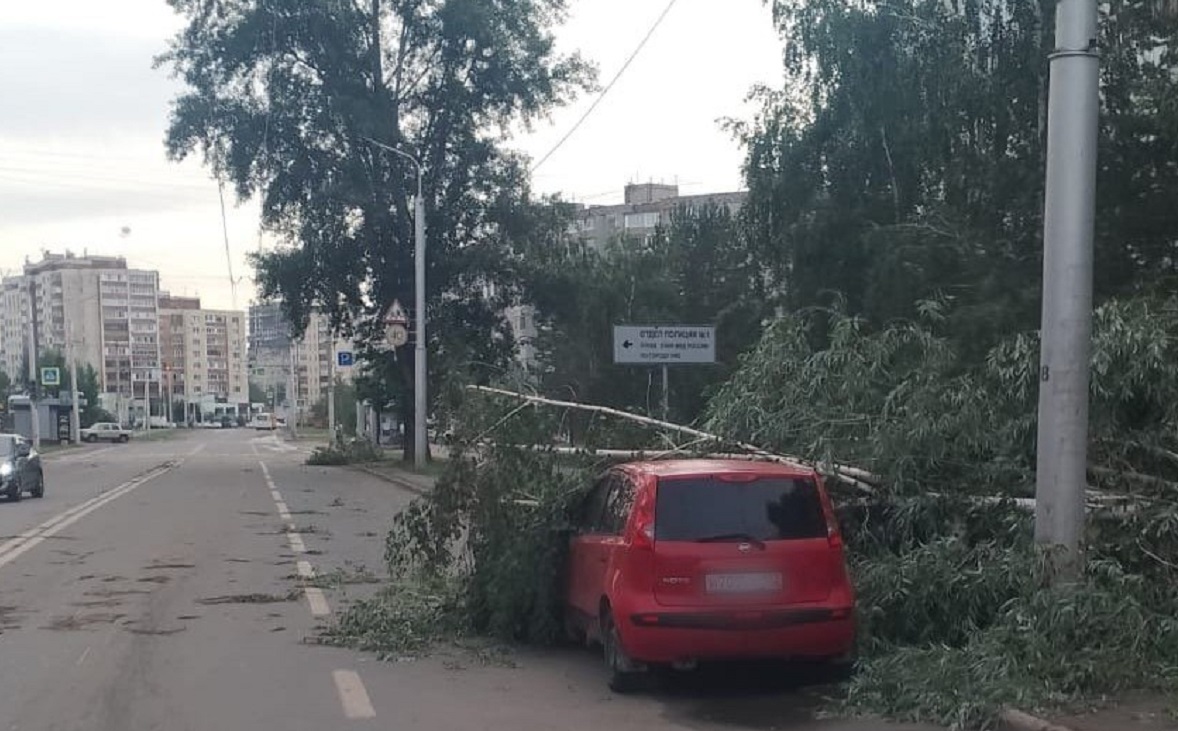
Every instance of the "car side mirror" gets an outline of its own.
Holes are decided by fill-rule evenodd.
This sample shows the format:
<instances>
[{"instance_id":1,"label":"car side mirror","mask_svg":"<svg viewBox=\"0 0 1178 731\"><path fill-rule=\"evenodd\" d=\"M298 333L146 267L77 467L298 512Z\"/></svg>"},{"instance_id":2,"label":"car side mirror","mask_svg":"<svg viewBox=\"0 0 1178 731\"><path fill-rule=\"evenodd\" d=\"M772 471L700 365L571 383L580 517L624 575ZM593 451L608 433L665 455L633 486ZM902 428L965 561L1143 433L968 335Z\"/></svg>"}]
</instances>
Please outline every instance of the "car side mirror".
<instances>
[{"instance_id":1,"label":"car side mirror","mask_svg":"<svg viewBox=\"0 0 1178 731\"><path fill-rule=\"evenodd\" d=\"M17 445L15 450L16 456L21 457L28 457L31 453L31 449L30 445L22 443Z\"/></svg>"}]
</instances>

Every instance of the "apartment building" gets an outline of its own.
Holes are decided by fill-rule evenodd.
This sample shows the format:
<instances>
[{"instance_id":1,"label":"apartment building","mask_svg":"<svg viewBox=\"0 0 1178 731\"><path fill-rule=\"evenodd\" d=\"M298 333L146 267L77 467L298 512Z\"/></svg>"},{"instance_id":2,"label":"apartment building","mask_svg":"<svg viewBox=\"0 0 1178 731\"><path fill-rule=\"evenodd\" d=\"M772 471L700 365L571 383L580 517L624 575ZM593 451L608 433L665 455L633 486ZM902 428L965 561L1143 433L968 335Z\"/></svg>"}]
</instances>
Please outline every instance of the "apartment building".
<instances>
[{"instance_id":1,"label":"apartment building","mask_svg":"<svg viewBox=\"0 0 1178 731\"><path fill-rule=\"evenodd\" d=\"M175 297L165 292L159 295L159 322L164 390L171 404L183 403L186 416L191 418L196 411L218 404L238 407L249 403L249 385L246 346L246 313L236 311L202 309L199 298Z\"/></svg>"},{"instance_id":2,"label":"apartment building","mask_svg":"<svg viewBox=\"0 0 1178 731\"><path fill-rule=\"evenodd\" d=\"M13 382L23 382L27 375L27 362L24 357L27 347L27 325L29 318L27 303L27 291L24 285L23 277L4 277L0 284L0 370L9 376Z\"/></svg>"},{"instance_id":3,"label":"apartment building","mask_svg":"<svg viewBox=\"0 0 1178 731\"><path fill-rule=\"evenodd\" d=\"M276 302L251 305L249 313L250 326L249 343L250 374L253 382L267 393L276 395L279 403L288 401L288 393L293 396L302 407L307 408L325 399L333 374L337 382L348 383L353 379L352 369L335 368L333 364L338 352L352 350L352 342L333 337L329 317L314 311L301 339L291 339L291 327Z\"/></svg>"},{"instance_id":4,"label":"apartment building","mask_svg":"<svg viewBox=\"0 0 1178 731\"><path fill-rule=\"evenodd\" d=\"M12 375L26 367L30 330L37 354L55 350L98 370L103 390L129 397L146 395L153 377L158 377L158 325L155 314L158 273L129 269L124 258L45 253L40 261L25 264L22 275L5 278L0 287L0 366Z\"/></svg>"},{"instance_id":5,"label":"apartment building","mask_svg":"<svg viewBox=\"0 0 1178 731\"><path fill-rule=\"evenodd\" d=\"M600 250L612 240L621 237L644 237L653 233L661 225L668 224L675 211L696 209L711 205L727 208L733 214L737 213L747 200L747 192L717 193L683 196L677 185L654 183L626 184L623 204L588 206L580 211L576 233L588 241L593 248Z\"/></svg>"}]
</instances>

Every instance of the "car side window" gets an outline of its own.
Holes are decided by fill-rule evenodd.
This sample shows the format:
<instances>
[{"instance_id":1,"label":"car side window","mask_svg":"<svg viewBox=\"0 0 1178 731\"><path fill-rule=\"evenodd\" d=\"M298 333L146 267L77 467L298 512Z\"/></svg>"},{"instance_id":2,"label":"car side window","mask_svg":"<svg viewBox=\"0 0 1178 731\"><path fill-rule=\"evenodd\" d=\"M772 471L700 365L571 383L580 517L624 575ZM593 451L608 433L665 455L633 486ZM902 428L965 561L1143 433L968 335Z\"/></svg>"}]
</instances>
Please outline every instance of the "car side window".
<instances>
[{"instance_id":1,"label":"car side window","mask_svg":"<svg viewBox=\"0 0 1178 731\"><path fill-rule=\"evenodd\" d=\"M602 518L601 532L610 535L619 535L623 532L634 498L634 484L628 476L622 475L616 475L612 481L612 485L606 500Z\"/></svg>"},{"instance_id":2,"label":"car side window","mask_svg":"<svg viewBox=\"0 0 1178 731\"><path fill-rule=\"evenodd\" d=\"M583 502L577 524L580 533L600 533L601 519L607 497L614 479L612 475L608 475L598 480Z\"/></svg>"}]
</instances>

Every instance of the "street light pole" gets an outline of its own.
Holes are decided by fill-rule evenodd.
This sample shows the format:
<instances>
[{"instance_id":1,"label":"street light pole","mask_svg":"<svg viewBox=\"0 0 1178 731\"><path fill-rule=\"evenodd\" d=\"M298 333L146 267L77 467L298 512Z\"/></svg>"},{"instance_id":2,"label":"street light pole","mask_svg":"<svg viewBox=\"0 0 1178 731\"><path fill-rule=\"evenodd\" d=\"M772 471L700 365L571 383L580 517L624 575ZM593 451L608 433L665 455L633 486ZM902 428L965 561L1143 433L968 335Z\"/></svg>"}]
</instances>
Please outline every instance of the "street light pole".
<instances>
[{"instance_id":1,"label":"street light pole","mask_svg":"<svg viewBox=\"0 0 1178 731\"><path fill-rule=\"evenodd\" d=\"M1092 307L1092 283L1099 100L1099 56L1096 46L1098 18L1097 0L1058 0L1056 11L1056 47L1051 59L1044 228L1044 260L1036 487L1035 541L1046 554L1048 579L1054 582L1076 580L1083 569L1082 544L1085 512Z\"/></svg>"},{"instance_id":2,"label":"street light pole","mask_svg":"<svg viewBox=\"0 0 1178 731\"><path fill-rule=\"evenodd\" d=\"M396 154L409 161L415 166L417 174L417 192L414 209L415 229L415 344L414 357L415 371L414 394L414 463L417 468L423 468L427 459L427 389L426 306L426 245L425 204L423 192L423 166L417 158L397 148L366 138L369 143L383 150Z\"/></svg>"}]
</instances>

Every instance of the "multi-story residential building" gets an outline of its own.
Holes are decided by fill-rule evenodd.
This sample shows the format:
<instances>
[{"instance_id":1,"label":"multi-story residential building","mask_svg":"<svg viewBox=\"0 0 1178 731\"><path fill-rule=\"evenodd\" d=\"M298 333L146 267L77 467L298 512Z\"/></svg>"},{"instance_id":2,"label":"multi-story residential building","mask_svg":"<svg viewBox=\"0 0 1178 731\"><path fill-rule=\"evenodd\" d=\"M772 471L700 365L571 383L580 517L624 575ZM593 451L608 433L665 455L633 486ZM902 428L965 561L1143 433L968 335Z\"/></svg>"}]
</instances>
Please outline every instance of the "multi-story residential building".
<instances>
[{"instance_id":1,"label":"multi-story residential building","mask_svg":"<svg viewBox=\"0 0 1178 731\"><path fill-rule=\"evenodd\" d=\"M352 370L333 367L337 352L352 350L351 342L333 337L329 317L314 311L301 339L291 339L291 327L283 315L279 303L251 304L249 344L250 370L252 380L268 394L281 396L279 402L288 401L288 393L303 407L309 407L320 402L326 395L334 373L335 381L345 383L353 379Z\"/></svg>"},{"instance_id":2,"label":"multi-story residential building","mask_svg":"<svg viewBox=\"0 0 1178 731\"><path fill-rule=\"evenodd\" d=\"M25 264L23 275L6 278L0 288L0 362L6 371L18 371L26 367L31 333L33 346L38 354L53 350L97 369L104 392L145 396L150 383L158 368L155 298L158 285L158 273L128 269L125 259L119 257L77 256L69 252L62 254L45 253L40 261Z\"/></svg>"},{"instance_id":3,"label":"multi-story residential building","mask_svg":"<svg viewBox=\"0 0 1178 731\"><path fill-rule=\"evenodd\" d=\"M733 214L737 213L747 199L747 192L735 192L682 196L677 185L646 183L625 185L623 204L588 206L580 211L577 233L597 249L604 248L611 240L621 237L644 237L653 233L658 226L668 223L672 214L678 210L685 209L689 210L711 205L728 208Z\"/></svg>"},{"instance_id":4,"label":"multi-story residential building","mask_svg":"<svg viewBox=\"0 0 1178 731\"><path fill-rule=\"evenodd\" d=\"M0 369L15 383L23 382L27 377L27 363L25 356L28 340L27 336L29 315L27 304L27 292L23 277L4 277L0 284Z\"/></svg>"},{"instance_id":5,"label":"multi-story residential building","mask_svg":"<svg viewBox=\"0 0 1178 731\"><path fill-rule=\"evenodd\" d=\"M228 405L237 408L249 403L249 384L246 351L246 316L244 312L202 309L199 298L175 297L163 292L159 299L159 324L162 346L164 387L171 403L183 402L187 418L192 418L197 410L209 411L209 406Z\"/></svg>"}]
</instances>

